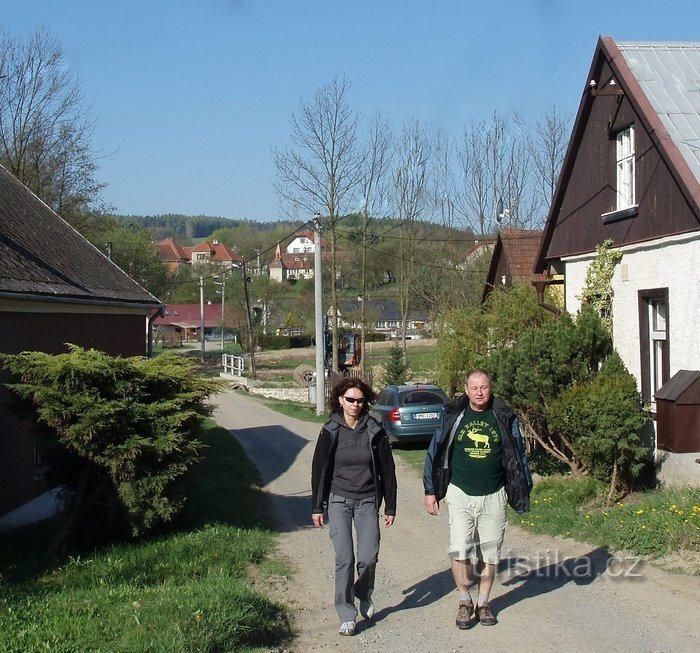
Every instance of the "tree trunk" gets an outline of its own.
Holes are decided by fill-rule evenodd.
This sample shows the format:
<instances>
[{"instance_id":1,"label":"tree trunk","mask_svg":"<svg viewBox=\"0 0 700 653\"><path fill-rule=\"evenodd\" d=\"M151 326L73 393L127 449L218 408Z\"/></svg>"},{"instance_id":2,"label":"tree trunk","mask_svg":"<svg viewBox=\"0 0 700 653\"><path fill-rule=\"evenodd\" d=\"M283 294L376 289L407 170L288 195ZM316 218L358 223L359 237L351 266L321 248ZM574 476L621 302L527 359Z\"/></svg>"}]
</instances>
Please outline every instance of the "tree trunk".
<instances>
[{"instance_id":1,"label":"tree trunk","mask_svg":"<svg viewBox=\"0 0 700 653\"><path fill-rule=\"evenodd\" d=\"M522 427L525 432L525 436L533 439L541 445L544 450L556 459L564 463L570 468L572 475L577 477L589 475L589 470L577 457L571 448L570 444L562 435L561 438L566 447L570 451L568 453L557 446L551 438L543 438L524 415L519 414L520 422Z\"/></svg>"},{"instance_id":2,"label":"tree trunk","mask_svg":"<svg viewBox=\"0 0 700 653\"><path fill-rule=\"evenodd\" d=\"M88 494L89 481L92 474L92 467L91 463L85 463L82 468L78 485L70 504L67 515L61 526L54 535L49 546L49 555L65 555L75 538L75 532L78 524L79 518L91 500Z\"/></svg>"}]
</instances>

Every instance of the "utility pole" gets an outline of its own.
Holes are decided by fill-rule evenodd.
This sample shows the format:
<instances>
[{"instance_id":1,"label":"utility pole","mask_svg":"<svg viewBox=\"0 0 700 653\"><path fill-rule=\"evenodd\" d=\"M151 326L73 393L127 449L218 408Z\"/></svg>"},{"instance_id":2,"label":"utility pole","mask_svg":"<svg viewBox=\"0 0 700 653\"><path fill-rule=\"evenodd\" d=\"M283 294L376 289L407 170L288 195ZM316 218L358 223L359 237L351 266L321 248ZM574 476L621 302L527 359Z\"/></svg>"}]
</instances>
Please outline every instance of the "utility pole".
<instances>
[{"instance_id":1,"label":"utility pole","mask_svg":"<svg viewBox=\"0 0 700 653\"><path fill-rule=\"evenodd\" d=\"M244 260L243 265L243 276L244 294L246 307L246 311L248 331L248 346L250 357L250 362L251 378L256 379L255 358L255 344L251 316L250 296L249 295L248 280L246 264Z\"/></svg>"},{"instance_id":2,"label":"utility pole","mask_svg":"<svg viewBox=\"0 0 700 653\"><path fill-rule=\"evenodd\" d=\"M224 272L219 275L221 278L221 282L214 281L214 283L221 286L221 348L222 354L224 349L224 333L225 297L225 278L226 272Z\"/></svg>"},{"instance_id":3,"label":"utility pole","mask_svg":"<svg viewBox=\"0 0 700 653\"><path fill-rule=\"evenodd\" d=\"M322 296L321 217L318 212L314 217L314 272L315 304L315 330L316 352L316 410L318 416L325 412L325 389L324 348L323 319Z\"/></svg>"},{"instance_id":4,"label":"utility pole","mask_svg":"<svg viewBox=\"0 0 700 653\"><path fill-rule=\"evenodd\" d=\"M201 351L201 363L204 364L205 360L205 343L204 332L205 324L204 301L204 282L203 277L201 274L199 278L200 298L200 329Z\"/></svg>"}]
</instances>

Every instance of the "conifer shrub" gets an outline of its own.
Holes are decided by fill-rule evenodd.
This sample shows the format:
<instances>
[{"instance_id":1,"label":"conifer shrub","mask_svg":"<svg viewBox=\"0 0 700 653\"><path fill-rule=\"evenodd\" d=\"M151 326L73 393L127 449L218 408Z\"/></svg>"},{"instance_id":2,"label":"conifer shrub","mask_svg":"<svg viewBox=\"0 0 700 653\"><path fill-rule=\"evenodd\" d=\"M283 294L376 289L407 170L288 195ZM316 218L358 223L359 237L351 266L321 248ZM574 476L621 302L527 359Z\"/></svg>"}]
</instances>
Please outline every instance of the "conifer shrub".
<instances>
[{"instance_id":1,"label":"conifer shrub","mask_svg":"<svg viewBox=\"0 0 700 653\"><path fill-rule=\"evenodd\" d=\"M641 401L634 378L627 370L619 355L615 351L603 364L599 372L591 381L565 389L549 408L548 417L551 429L566 433L578 455L594 477L609 483L608 501L634 490L635 481L652 459L650 443L644 441L642 433L649 420L648 415L640 409Z\"/></svg>"},{"instance_id":2,"label":"conifer shrub","mask_svg":"<svg viewBox=\"0 0 700 653\"><path fill-rule=\"evenodd\" d=\"M139 535L173 518L184 503L181 481L186 471L199 460L203 444L198 436L201 420L212 412L212 406L206 400L221 385L217 381L198 377L196 361L174 354L164 354L154 359L113 357L101 352L69 345L69 353L57 355L33 352L2 356L1 360L15 377L7 386L20 398L23 409L35 419L43 443L50 479L63 489L66 506L62 527L56 535L53 548L65 550L75 544L87 544L86 539L120 535Z\"/></svg>"}]
</instances>

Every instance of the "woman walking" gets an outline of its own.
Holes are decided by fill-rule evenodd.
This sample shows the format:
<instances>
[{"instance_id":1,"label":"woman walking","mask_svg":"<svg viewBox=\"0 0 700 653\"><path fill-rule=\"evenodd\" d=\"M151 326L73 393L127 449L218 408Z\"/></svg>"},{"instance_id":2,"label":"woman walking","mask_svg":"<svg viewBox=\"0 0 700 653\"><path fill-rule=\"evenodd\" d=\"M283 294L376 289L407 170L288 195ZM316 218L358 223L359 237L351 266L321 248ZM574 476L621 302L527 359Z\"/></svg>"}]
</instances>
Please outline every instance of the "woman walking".
<instances>
[{"instance_id":1,"label":"woman walking","mask_svg":"<svg viewBox=\"0 0 700 653\"><path fill-rule=\"evenodd\" d=\"M393 455L382 425L368 414L368 405L377 397L372 389L360 379L346 377L331 390L331 418L322 428L317 441L312 464L312 519L315 527L322 528L328 518L330 535L335 553L335 607L341 623L339 634L354 636L357 613L355 599L359 600L359 612L365 618L370 620L375 612L372 597L380 543L379 510L384 500L384 522L388 528L395 522L397 487ZM353 522L356 536L356 554L353 539Z\"/></svg>"}]
</instances>

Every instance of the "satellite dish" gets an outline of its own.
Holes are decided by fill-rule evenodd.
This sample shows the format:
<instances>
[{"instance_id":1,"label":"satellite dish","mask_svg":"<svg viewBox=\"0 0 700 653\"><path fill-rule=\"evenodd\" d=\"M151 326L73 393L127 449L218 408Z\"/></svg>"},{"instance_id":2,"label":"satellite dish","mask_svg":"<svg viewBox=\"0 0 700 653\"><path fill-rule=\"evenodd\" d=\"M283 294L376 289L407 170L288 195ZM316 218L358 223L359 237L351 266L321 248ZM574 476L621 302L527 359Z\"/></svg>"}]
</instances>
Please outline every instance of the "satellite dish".
<instances>
[{"instance_id":1,"label":"satellite dish","mask_svg":"<svg viewBox=\"0 0 700 653\"><path fill-rule=\"evenodd\" d=\"M504 211L503 200L499 199L497 204L496 211L496 220L499 224L501 222L504 216Z\"/></svg>"}]
</instances>

